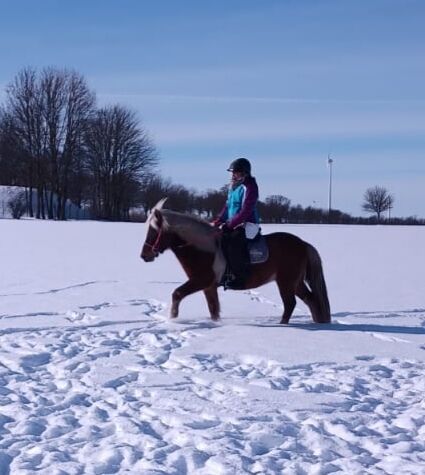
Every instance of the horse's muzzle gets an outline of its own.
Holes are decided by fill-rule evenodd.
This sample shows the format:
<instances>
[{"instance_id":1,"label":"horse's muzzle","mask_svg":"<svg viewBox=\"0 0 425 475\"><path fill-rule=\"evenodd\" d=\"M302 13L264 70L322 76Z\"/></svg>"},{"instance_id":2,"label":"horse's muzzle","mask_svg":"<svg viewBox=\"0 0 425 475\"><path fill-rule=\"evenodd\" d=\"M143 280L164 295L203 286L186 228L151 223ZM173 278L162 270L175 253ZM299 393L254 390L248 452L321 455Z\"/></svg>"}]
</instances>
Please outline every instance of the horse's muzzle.
<instances>
[{"instance_id":1,"label":"horse's muzzle","mask_svg":"<svg viewBox=\"0 0 425 475\"><path fill-rule=\"evenodd\" d=\"M149 253L150 254L143 254L143 252L140 256L143 261L146 262L150 262L154 261L154 260L157 256L153 254Z\"/></svg>"}]
</instances>

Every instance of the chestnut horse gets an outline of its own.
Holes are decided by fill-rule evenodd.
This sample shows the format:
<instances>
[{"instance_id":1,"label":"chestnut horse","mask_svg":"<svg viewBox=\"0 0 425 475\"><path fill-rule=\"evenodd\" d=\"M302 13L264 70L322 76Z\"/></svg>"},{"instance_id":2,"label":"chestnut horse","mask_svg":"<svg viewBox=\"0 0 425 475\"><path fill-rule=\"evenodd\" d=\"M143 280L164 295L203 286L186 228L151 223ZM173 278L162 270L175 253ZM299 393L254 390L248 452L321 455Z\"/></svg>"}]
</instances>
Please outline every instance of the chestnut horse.
<instances>
[{"instance_id":1,"label":"chestnut horse","mask_svg":"<svg viewBox=\"0 0 425 475\"><path fill-rule=\"evenodd\" d=\"M197 217L179 213L163 208L164 198L154 207L147 220L147 233L140 257L146 262L151 262L161 253L169 249L174 253L188 277L187 281L173 292L170 316L175 319L178 315L180 302L187 296L202 290L206 297L211 318L217 321L220 317L220 307L217 290L226 266L220 246L220 234L209 223ZM314 322L319 323L330 323L330 309L320 256L313 246L294 235L283 232L276 232L265 236L269 251L269 258L263 263L251 264L245 289L255 288L272 281L276 281L284 306L284 311L280 323L287 324L296 305L296 296L303 300L309 308Z\"/></svg>"}]
</instances>

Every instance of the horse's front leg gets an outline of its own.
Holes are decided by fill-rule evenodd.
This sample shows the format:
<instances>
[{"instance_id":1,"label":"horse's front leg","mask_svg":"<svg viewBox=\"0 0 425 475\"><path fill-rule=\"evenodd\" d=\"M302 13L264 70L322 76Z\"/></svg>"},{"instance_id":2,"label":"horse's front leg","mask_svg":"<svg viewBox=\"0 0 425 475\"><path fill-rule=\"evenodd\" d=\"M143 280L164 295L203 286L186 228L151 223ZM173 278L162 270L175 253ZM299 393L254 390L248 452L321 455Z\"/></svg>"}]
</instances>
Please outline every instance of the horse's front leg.
<instances>
[{"instance_id":1,"label":"horse's front leg","mask_svg":"<svg viewBox=\"0 0 425 475\"><path fill-rule=\"evenodd\" d=\"M213 285L204 290L205 297L206 297L210 314L212 320L216 321L220 319L220 305L218 295L216 282Z\"/></svg>"},{"instance_id":2,"label":"horse's front leg","mask_svg":"<svg viewBox=\"0 0 425 475\"><path fill-rule=\"evenodd\" d=\"M204 282L198 281L194 279L190 279L182 285L176 289L174 291L172 295L172 304L170 312L170 318L178 318L179 308L180 302L187 296L194 293L204 289L208 286Z\"/></svg>"}]
</instances>

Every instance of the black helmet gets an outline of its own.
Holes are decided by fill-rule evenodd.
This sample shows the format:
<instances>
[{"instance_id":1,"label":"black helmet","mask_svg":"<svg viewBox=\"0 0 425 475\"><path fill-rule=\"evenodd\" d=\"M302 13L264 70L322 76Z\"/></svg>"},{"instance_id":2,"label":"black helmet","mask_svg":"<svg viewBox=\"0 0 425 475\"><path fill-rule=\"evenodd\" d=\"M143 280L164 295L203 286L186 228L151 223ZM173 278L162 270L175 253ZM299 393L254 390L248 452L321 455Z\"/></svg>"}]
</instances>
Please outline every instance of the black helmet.
<instances>
[{"instance_id":1,"label":"black helmet","mask_svg":"<svg viewBox=\"0 0 425 475\"><path fill-rule=\"evenodd\" d=\"M236 172L242 172L248 175L252 174L251 173L251 165L249 161L245 158L238 158L231 163L227 171Z\"/></svg>"}]
</instances>

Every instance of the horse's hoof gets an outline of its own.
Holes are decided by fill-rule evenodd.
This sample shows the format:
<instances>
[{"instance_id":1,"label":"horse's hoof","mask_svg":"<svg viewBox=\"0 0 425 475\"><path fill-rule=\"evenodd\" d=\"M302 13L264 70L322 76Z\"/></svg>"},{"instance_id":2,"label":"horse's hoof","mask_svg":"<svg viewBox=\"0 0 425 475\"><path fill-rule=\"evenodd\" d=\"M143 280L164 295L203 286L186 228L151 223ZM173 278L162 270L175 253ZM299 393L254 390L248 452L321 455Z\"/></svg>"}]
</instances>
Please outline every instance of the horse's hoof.
<instances>
[{"instance_id":1,"label":"horse's hoof","mask_svg":"<svg viewBox=\"0 0 425 475\"><path fill-rule=\"evenodd\" d=\"M280 324L288 324L289 323L289 319L282 319L280 322Z\"/></svg>"}]
</instances>

